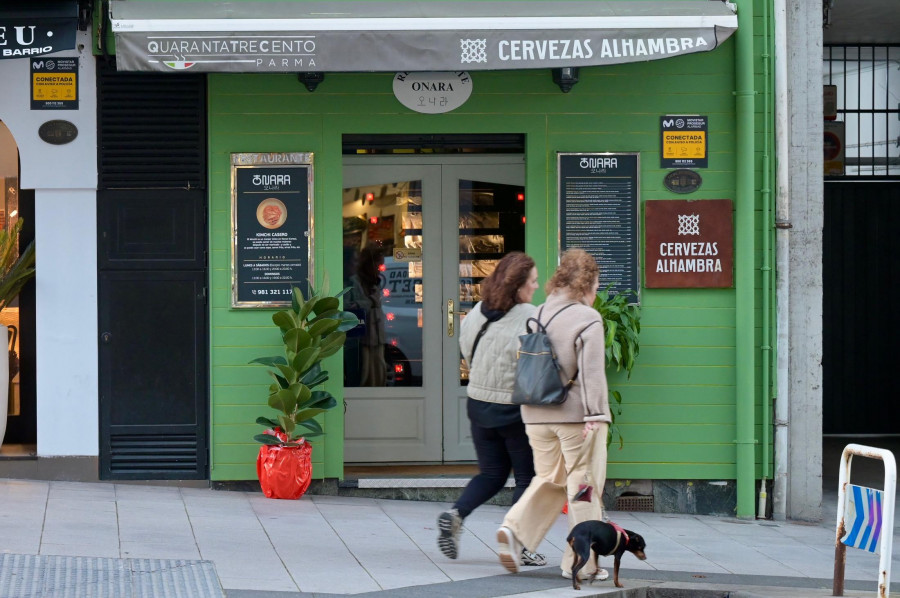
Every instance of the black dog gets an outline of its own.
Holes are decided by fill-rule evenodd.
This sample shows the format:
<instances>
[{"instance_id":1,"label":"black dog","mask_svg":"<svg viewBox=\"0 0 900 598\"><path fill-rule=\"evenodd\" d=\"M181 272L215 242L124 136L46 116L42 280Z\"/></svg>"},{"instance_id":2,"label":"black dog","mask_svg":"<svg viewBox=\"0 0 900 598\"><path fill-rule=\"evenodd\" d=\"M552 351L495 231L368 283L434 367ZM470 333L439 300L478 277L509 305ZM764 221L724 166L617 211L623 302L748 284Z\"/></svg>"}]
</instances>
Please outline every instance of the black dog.
<instances>
[{"instance_id":1,"label":"black dog","mask_svg":"<svg viewBox=\"0 0 900 598\"><path fill-rule=\"evenodd\" d=\"M579 591L578 573L587 563L592 551L594 569L598 568L598 556L614 555L614 583L617 588L625 587L619 582L619 570L621 558L625 551L632 552L639 560L646 560L645 550L646 544L643 538L639 534L622 528L617 525L596 520L590 520L579 523L575 526L567 537L567 541L574 551L574 561L571 569L572 575L573 588Z\"/></svg>"}]
</instances>

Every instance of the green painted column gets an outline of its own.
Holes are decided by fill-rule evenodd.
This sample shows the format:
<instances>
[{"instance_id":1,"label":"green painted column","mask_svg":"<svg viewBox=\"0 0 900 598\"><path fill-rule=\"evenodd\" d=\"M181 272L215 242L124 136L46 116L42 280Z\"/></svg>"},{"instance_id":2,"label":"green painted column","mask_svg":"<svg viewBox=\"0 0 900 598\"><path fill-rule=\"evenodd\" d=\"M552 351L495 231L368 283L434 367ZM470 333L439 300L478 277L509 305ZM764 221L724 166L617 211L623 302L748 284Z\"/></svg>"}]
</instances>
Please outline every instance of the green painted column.
<instances>
[{"instance_id":1,"label":"green painted column","mask_svg":"<svg viewBox=\"0 0 900 598\"><path fill-rule=\"evenodd\" d=\"M755 100L753 58L754 54L753 0L738 0L738 29L736 35L735 69L736 73L736 109L737 123L736 136L735 259L736 317L736 410L737 516L742 519L755 517L754 492L755 472L754 449L754 384L755 361L754 338L755 323L754 304L754 270L755 236L754 210L755 196L753 183L756 159L754 141L754 110Z\"/></svg>"}]
</instances>

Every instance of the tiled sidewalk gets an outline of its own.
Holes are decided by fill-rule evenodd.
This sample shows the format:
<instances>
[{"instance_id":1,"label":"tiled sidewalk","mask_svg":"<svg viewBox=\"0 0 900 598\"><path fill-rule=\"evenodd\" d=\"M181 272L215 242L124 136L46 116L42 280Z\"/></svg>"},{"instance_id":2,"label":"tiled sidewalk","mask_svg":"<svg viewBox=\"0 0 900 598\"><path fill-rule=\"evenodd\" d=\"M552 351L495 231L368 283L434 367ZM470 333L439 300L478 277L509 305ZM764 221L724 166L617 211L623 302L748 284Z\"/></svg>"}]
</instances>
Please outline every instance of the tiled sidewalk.
<instances>
[{"instance_id":1,"label":"tiled sidewalk","mask_svg":"<svg viewBox=\"0 0 900 598\"><path fill-rule=\"evenodd\" d=\"M611 580L575 592L560 575L559 564L567 527L562 515L539 548L551 563L515 576L506 575L494 554L495 532L505 512L505 507L482 506L466 520L459 560L447 560L437 548L436 515L448 505L440 503L318 496L292 501L269 500L258 493L231 492L169 486L0 480L0 553L138 559L168 559L212 562L228 598L312 596L373 593L383 596L414 596L426 593L431 596L593 596L614 590ZM624 555L622 578L626 586L671 583L698 583L710 588L775 585L795 596L830 595L834 547L833 514L820 525L668 514L609 512L610 519L643 535L647 541L647 562ZM879 557L859 550L847 550L847 589L874 591ZM895 584L900 577L900 563L895 558L891 570ZM601 559L601 565L612 568L611 559Z\"/></svg>"}]
</instances>

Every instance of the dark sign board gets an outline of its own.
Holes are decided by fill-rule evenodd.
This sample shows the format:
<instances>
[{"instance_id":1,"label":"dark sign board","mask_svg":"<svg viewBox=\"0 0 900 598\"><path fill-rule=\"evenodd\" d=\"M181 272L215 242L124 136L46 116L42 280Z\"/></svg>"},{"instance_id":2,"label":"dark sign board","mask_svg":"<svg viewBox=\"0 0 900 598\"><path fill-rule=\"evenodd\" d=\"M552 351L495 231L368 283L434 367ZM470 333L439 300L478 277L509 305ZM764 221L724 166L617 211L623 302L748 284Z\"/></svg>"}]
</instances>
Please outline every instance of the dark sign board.
<instances>
[{"instance_id":1,"label":"dark sign board","mask_svg":"<svg viewBox=\"0 0 900 598\"><path fill-rule=\"evenodd\" d=\"M639 230L638 225L639 175L639 153L559 153L558 158L560 249L581 248L593 255L599 264L601 289L612 283L611 293L618 293L628 290L639 291L638 267Z\"/></svg>"},{"instance_id":2,"label":"dark sign board","mask_svg":"<svg viewBox=\"0 0 900 598\"><path fill-rule=\"evenodd\" d=\"M668 172L664 178L664 186L670 191L674 193L685 194L693 193L699 189L702 183L702 179L698 173L692 170L686 169L680 169Z\"/></svg>"},{"instance_id":3,"label":"dark sign board","mask_svg":"<svg viewBox=\"0 0 900 598\"><path fill-rule=\"evenodd\" d=\"M0 18L0 59L11 59L41 56L75 48L78 8L78 3L72 0L45 0L28 2L4 0Z\"/></svg>"},{"instance_id":4,"label":"dark sign board","mask_svg":"<svg viewBox=\"0 0 900 598\"><path fill-rule=\"evenodd\" d=\"M31 59L31 110L78 110L78 71L79 61L77 57L71 58L47 58Z\"/></svg>"},{"instance_id":5,"label":"dark sign board","mask_svg":"<svg viewBox=\"0 0 900 598\"><path fill-rule=\"evenodd\" d=\"M38 130L38 134L41 139L46 142L55 145L61 145L66 144L72 141L77 137L78 131L76 126L71 122L64 120L51 120L42 124Z\"/></svg>"},{"instance_id":6,"label":"dark sign board","mask_svg":"<svg viewBox=\"0 0 900 598\"><path fill-rule=\"evenodd\" d=\"M660 118L661 129L661 168L708 168L708 117L697 115L667 115Z\"/></svg>"},{"instance_id":7,"label":"dark sign board","mask_svg":"<svg viewBox=\"0 0 900 598\"><path fill-rule=\"evenodd\" d=\"M644 206L645 248L645 287L650 288L728 288L733 286L733 205L730 199L716 200L663 200L645 201Z\"/></svg>"},{"instance_id":8,"label":"dark sign board","mask_svg":"<svg viewBox=\"0 0 900 598\"><path fill-rule=\"evenodd\" d=\"M312 250L312 232L311 227L313 166L311 153L261 153L257 154L232 154L232 227L233 243L232 266L232 307L277 307L290 305L293 287L298 286L306 293L308 280L313 276L311 264Z\"/></svg>"}]
</instances>

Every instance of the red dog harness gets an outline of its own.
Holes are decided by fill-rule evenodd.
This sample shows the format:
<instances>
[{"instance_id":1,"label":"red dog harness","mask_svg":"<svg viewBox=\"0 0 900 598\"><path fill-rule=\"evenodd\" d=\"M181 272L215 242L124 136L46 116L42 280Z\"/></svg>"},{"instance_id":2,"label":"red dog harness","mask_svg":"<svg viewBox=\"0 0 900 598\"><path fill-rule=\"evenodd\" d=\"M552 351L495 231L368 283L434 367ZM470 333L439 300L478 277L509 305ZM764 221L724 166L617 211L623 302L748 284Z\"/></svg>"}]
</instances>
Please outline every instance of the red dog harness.
<instances>
[{"instance_id":1,"label":"red dog harness","mask_svg":"<svg viewBox=\"0 0 900 598\"><path fill-rule=\"evenodd\" d=\"M619 547L622 541L623 536L626 546L629 540L629 537L626 531L620 526L612 521L607 521L616 531L617 537L617 541L615 545L611 551L603 556L608 556L615 553Z\"/></svg>"}]
</instances>

